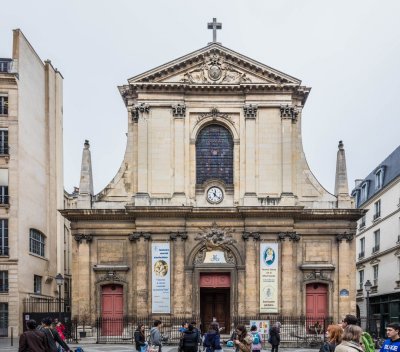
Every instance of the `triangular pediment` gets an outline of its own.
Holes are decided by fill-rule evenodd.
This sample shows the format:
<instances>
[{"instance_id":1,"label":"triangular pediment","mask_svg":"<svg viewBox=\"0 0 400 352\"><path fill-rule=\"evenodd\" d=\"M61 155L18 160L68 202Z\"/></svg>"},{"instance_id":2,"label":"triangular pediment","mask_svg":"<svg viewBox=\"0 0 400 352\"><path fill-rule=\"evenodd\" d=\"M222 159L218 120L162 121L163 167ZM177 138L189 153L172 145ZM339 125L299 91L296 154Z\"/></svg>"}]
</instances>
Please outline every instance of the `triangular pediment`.
<instances>
[{"instance_id":1,"label":"triangular pediment","mask_svg":"<svg viewBox=\"0 0 400 352\"><path fill-rule=\"evenodd\" d=\"M217 43L213 43L201 49L129 79L128 82L132 85L143 83L163 83L168 84L183 83L196 85L200 84L211 85L219 84L224 85L251 84L253 83L260 84L274 84L278 85L287 84L297 86L301 84L300 80L267 66L229 49Z\"/></svg>"}]
</instances>

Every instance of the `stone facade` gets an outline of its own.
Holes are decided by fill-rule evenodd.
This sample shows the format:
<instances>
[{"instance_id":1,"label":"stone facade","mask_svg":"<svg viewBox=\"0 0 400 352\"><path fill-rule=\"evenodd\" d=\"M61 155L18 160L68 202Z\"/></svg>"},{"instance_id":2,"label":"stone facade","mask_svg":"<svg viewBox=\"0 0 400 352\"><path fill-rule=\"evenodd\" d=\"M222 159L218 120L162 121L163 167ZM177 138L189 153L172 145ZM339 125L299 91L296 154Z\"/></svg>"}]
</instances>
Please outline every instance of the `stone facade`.
<instances>
[{"instance_id":1,"label":"stone facade","mask_svg":"<svg viewBox=\"0 0 400 352\"><path fill-rule=\"evenodd\" d=\"M229 273L229 315L256 315L260 313L260 247L262 243L277 243L279 249L278 314L307 315L307 287L321 285L328 289L325 314L338 319L346 314L355 312L354 258L356 221L363 211L354 209L348 193L343 143L339 147L335 196L328 193L318 182L308 167L302 147L301 134L302 109L311 89L301 85L301 81L237 53L217 43L211 43L206 47L128 80L128 84L119 88L128 112L128 138L125 156L120 169L108 186L97 195L93 195L89 142L84 145L80 191L76 204L61 213L71 221L71 231L75 238L73 245L73 314L78 316L88 311L92 318L102 315L102 288L110 284L123 286L123 315L152 315L152 283L151 244L161 242L170 244L171 256L171 315L202 314L202 288L199 283L202 275L213 273ZM202 183L197 182L200 170L199 137L209 126L228 131L232 145L231 175L232 183L224 174L220 177L211 176ZM212 264L204 259L211 250L195 238L205 229L214 227L226 236L228 229L233 241L217 246L225 258L224 263ZM210 143L210 155L219 154ZM207 168L207 160L201 167Z\"/></svg>"},{"instance_id":2,"label":"stone facade","mask_svg":"<svg viewBox=\"0 0 400 352\"><path fill-rule=\"evenodd\" d=\"M13 53L11 59L1 59L2 67L0 74L0 97L7 99L7 110L0 109L1 150L0 155L1 189L0 220L1 224L0 245L0 335L9 336L12 327L15 335L23 330L23 299L30 297L49 299L57 296L57 286L54 279L57 273L68 274L64 267L64 241L63 237L64 220L57 210L63 207L62 111L62 90L63 78L59 71L53 67L50 61L43 62L19 29L13 32ZM32 246L30 238L32 231L45 242L43 246L38 245L37 240ZM34 274L38 277L34 286ZM4 191L6 186L8 191L6 197Z\"/></svg>"}]
</instances>

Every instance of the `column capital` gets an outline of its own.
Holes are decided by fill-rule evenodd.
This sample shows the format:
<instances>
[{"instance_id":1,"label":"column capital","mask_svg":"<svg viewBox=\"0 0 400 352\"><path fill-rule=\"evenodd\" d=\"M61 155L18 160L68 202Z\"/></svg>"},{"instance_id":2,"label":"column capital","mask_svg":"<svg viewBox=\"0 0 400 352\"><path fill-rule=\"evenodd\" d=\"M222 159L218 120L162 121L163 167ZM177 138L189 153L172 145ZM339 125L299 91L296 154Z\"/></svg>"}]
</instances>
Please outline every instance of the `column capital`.
<instances>
[{"instance_id":1,"label":"column capital","mask_svg":"<svg viewBox=\"0 0 400 352\"><path fill-rule=\"evenodd\" d=\"M144 103L140 103L135 105L134 105L131 110L131 113L133 121L137 121L139 118L140 117L144 117L144 115L149 113L150 112L150 108L149 104Z\"/></svg>"},{"instance_id":2,"label":"column capital","mask_svg":"<svg viewBox=\"0 0 400 352\"><path fill-rule=\"evenodd\" d=\"M85 240L87 244L93 241L93 235L89 234L76 234L75 233L74 238L76 242L77 240L78 244L82 243L83 240Z\"/></svg>"},{"instance_id":3,"label":"column capital","mask_svg":"<svg viewBox=\"0 0 400 352\"><path fill-rule=\"evenodd\" d=\"M296 242L300 240L300 235L295 232L282 232L278 234L278 240L283 241L287 240L285 239L288 238L290 242L291 241Z\"/></svg>"},{"instance_id":4,"label":"column capital","mask_svg":"<svg viewBox=\"0 0 400 352\"><path fill-rule=\"evenodd\" d=\"M281 118L284 119L291 119L293 123L295 121L296 123L299 112L298 108L293 106L286 105L282 105L280 106Z\"/></svg>"},{"instance_id":5,"label":"column capital","mask_svg":"<svg viewBox=\"0 0 400 352\"><path fill-rule=\"evenodd\" d=\"M172 105L172 115L175 117L185 117L186 113L186 105L184 104L175 104L177 105Z\"/></svg>"},{"instance_id":6,"label":"column capital","mask_svg":"<svg viewBox=\"0 0 400 352\"><path fill-rule=\"evenodd\" d=\"M253 238L253 241L260 241L260 234L257 232L244 232L242 236L242 239L245 241L250 240L248 239Z\"/></svg>"},{"instance_id":7,"label":"column capital","mask_svg":"<svg viewBox=\"0 0 400 352\"><path fill-rule=\"evenodd\" d=\"M344 240L346 240L346 242L351 242L354 238L354 233L349 233L345 232L342 234L337 234L336 237L337 242L340 243Z\"/></svg>"},{"instance_id":8,"label":"column capital","mask_svg":"<svg viewBox=\"0 0 400 352\"><path fill-rule=\"evenodd\" d=\"M151 237L150 233L137 232L129 235L129 240L132 241L136 242L137 241L142 237L145 239L143 240L150 240L151 238Z\"/></svg>"},{"instance_id":9,"label":"column capital","mask_svg":"<svg viewBox=\"0 0 400 352\"><path fill-rule=\"evenodd\" d=\"M187 239L188 237L187 233L185 232L171 232L170 235L170 239L173 241L177 240L179 238L183 241Z\"/></svg>"},{"instance_id":10,"label":"column capital","mask_svg":"<svg viewBox=\"0 0 400 352\"><path fill-rule=\"evenodd\" d=\"M245 119L246 118L251 119L255 119L257 115L257 112L258 106L253 104L247 104L243 106L244 112Z\"/></svg>"}]
</instances>

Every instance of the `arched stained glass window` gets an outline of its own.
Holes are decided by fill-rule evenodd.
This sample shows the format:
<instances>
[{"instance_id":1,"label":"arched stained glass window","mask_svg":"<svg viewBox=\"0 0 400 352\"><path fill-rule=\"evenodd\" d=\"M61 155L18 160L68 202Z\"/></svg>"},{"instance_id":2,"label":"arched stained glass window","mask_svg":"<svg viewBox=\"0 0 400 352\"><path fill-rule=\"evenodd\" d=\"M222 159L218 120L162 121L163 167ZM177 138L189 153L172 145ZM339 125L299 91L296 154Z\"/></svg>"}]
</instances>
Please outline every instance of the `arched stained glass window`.
<instances>
[{"instance_id":1,"label":"arched stained glass window","mask_svg":"<svg viewBox=\"0 0 400 352\"><path fill-rule=\"evenodd\" d=\"M208 125L201 130L196 141L196 183L201 184L209 179L219 179L230 185L233 184L233 140L229 131L221 125Z\"/></svg>"}]
</instances>

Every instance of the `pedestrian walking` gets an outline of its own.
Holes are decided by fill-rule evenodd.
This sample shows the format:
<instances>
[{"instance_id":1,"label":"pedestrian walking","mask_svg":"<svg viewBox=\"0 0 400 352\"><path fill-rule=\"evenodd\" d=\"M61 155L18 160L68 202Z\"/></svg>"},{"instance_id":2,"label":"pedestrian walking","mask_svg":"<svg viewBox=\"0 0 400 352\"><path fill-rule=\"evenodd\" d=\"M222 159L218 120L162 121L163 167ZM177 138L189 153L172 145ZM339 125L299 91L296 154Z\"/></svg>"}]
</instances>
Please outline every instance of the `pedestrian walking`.
<instances>
[{"instance_id":1,"label":"pedestrian walking","mask_svg":"<svg viewBox=\"0 0 400 352\"><path fill-rule=\"evenodd\" d=\"M45 352L55 352L70 351L69 347L68 346L61 338L56 329L51 328L52 322L51 318L45 318L43 319L42 320L42 325L37 328L37 329L42 332L46 335L48 346L48 350Z\"/></svg>"},{"instance_id":2,"label":"pedestrian walking","mask_svg":"<svg viewBox=\"0 0 400 352\"><path fill-rule=\"evenodd\" d=\"M57 319L55 319L55 328L60 336L60 337L64 342L65 340L65 325L64 325Z\"/></svg>"},{"instance_id":3,"label":"pedestrian walking","mask_svg":"<svg viewBox=\"0 0 400 352\"><path fill-rule=\"evenodd\" d=\"M246 327L243 325L238 325L236 329L237 334L237 338L233 341L236 346L236 351L245 352L251 352L253 339L252 335L248 333Z\"/></svg>"},{"instance_id":4,"label":"pedestrian walking","mask_svg":"<svg viewBox=\"0 0 400 352\"><path fill-rule=\"evenodd\" d=\"M134 335L136 350L139 352L146 352L148 348L148 345L145 339L145 328L144 324L139 324L137 328L134 333Z\"/></svg>"},{"instance_id":5,"label":"pedestrian walking","mask_svg":"<svg viewBox=\"0 0 400 352\"><path fill-rule=\"evenodd\" d=\"M335 352L363 352L363 350L360 344L361 334L362 336L362 330L359 326L355 325L347 325L344 330L344 331L342 335L342 342L335 348Z\"/></svg>"},{"instance_id":6,"label":"pedestrian walking","mask_svg":"<svg viewBox=\"0 0 400 352\"><path fill-rule=\"evenodd\" d=\"M262 344L263 342L261 334L259 333L256 325L252 325L250 331L251 332L253 340L252 345L252 351L255 352L260 352L262 349Z\"/></svg>"},{"instance_id":7,"label":"pedestrian walking","mask_svg":"<svg viewBox=\"0 0 400 352\"><path fill-rule=\"evenodd\" d=\"M20 335L19 343L19 347L18 352L48 352L48 346L46 337L44 333L36 330L37 324L35 320L27 320L26 325L28 330Z\"/></svg>"},{"instance_id":8,"label":"pedestrian walking","mask_svg":"<svg viewBox=\"0 0 400 352\"><path fill-rule=\"evenodd\" d=\"M392 323L387 325L386 330L387 336L388 338L384 343L380 350L380 352L392 351L399 352L400 350L400 324L396 323Z\"/></svg>"},{"instance_id":9,"label":"pedestrian walking","mask_svg":"<svg viewBox=\"0 0 400 352\"><path fill-rule=\"evenodd\" d=\"M337 325L329 325L326 332L326 340L321 347L319 352L334 352L337 345L341 344L343 330L341 326Z\"/></svg>"},{"instance_id":10,"label":"pedestrian walking","mask_svg":"<svg viewBox=\"0 0 400 352\"><path fill-rule=\"evenodd\" d=\"M220 340L219 327L218 323L214 322L213 321L210 325L208 332L204 335L203 347L205 347L206 351L204 352L214 352L217 350L221 350Z\"/></svg>"},{"instance_id":11,"label":"pedestrian walking","mask_svg":"<svg viewBox=\"0 0 400 352\"><path fill-rule=\"evenodd\" d=\"M160 330L162 326L162 322L159 320L155 320L153 326L150 331L150 345L158 347L158 352L161 352L162 348L162 339L161 332Z\"/></svg>"},{"instance_id":12,"label":"pedestrian walking","mask_svg":"<svg viewBox=\"0 0 400 352\"><path fill-rule=\"evenodd\" d=\"M271 352L278 352L278 348L280 344L280 330L281 324L280 322L276 322L269 330L269 337L268 341L271 345Z\"/></svg>"}]
</instances>

